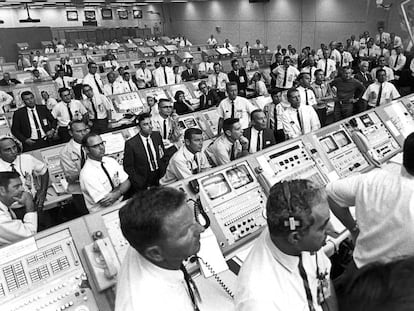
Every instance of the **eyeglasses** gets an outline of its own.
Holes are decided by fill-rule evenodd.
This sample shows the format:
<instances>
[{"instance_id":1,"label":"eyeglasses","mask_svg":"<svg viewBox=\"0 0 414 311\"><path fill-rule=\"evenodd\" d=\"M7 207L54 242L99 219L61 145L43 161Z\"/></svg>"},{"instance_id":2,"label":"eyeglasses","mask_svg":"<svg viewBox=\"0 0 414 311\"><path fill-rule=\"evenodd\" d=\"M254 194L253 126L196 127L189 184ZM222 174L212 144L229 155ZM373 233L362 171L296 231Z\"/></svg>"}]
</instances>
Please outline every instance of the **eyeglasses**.
<instances>
[{"instance_id":1,"label":"eyeglasses","mask_svg":"<svg viewBox=\"0 0 414 311\"><path fill-rule=\"evenodd\" d=\"M90 146L87 147L90 148L97 148L103 146L101 147L105 146L106 142L107 141L101 141L103 142Z\"/></svg>"},{"instance_id":2,"label":"eyeglasses","mask_svg":"<svg viewBox=\"0 0 414 311\"><path fill-rule=\"evenodd\" d=\"M173 106L162 106L164 107L160 107L160 109L173 109Z\"/></svg>"}]
</instances>

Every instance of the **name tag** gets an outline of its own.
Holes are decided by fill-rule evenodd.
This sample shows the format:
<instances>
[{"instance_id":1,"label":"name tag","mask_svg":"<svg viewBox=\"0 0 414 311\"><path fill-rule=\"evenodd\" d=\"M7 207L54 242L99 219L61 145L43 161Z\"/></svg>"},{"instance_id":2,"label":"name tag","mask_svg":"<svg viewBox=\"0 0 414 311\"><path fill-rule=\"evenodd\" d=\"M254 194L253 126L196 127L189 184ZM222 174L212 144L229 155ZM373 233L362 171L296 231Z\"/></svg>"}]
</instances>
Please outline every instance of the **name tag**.
<instances>
[{"instance_id":1,"label":"name tag","mask_svg":"<svg viewBox=\"0 0 414 311\"><path fill-rule=\"evenodd\" d=\"M48 125L48 120L46 119L42 119L43 125L46 126Z\"/></svg>"},{"instance_id":2,"label":"name tag","mask_svg":"<svg viewBox=\"0 0 414 311\"><path fill-rule=\"evenodd\" d=\"M244 83L245 81L244 76L240 76L239 80L240 78L240 83Z\"/></svg>"},{"instance_id":3,"label":"name tag","mask_svg":"<svg viewBox=\"0 0 414 311\"><path fill-rule=\"evenodd\" d=\"M120 173L116 172L113 177L112 179L113 181L114 187L118 187L120 184L119 174Z\"/></svg>"}]
</instances>

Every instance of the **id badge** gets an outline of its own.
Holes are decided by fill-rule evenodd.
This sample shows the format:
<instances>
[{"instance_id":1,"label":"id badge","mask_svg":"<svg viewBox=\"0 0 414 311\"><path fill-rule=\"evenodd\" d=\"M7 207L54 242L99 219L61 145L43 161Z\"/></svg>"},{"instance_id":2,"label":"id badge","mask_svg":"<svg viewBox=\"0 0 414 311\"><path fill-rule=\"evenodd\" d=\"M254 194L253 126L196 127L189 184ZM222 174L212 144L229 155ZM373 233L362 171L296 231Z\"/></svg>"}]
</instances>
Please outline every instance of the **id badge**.
<instances>
[{"instance_id":1,"label":"id badge","mask_svg":"<svg viewBox=\"0 0 414 311\"><path fill-rule=\"evenodd\" d=\"M245 81L244 76L240 76L239 80L240 78L240 83L245 83Z\"/></svg>"},{"instance_id":2,"label":"id badge","mask_svg":"<svg viewBox=\"0 0 414 311\"><path fill-rule=\"evenodd\" d=\"M326 301L326 299L330 297L331 296L330 283L328 276L328 275L327 271L325 274L319 274L321 275L317 276L318 280L317 293L317 300L319 305L320 305Z\"/></svg>"},{"instance_id":3,"label":"id badge","mask_svg":"<svg viewBox=\"0 0 414 311\"><path fill-rule=\"evenodd\" d=\"M24 176L25 181L24 184L26 189L30 191L32 190L32 177L30 173L26 172L25 171Z\"/></svg>"},{"instance_id":4,"label":"id badge","mask_svg":"<svg viewBox=\"0 0 414 311\"><path fill-rule=\"evenodd\" d=\"M114 185L115 188L119 186L120 185L120 181L119 174L120 173L116 172L113 177L113 181Z\"/></svg>"},{"instance_id":5,"label":"id badge","mask_svg":"<svg viewBox=\"0 0 414 311\"><path fill-rule=\"evenodd\" d=\"M292 75L288 75L287 81L288 80L290 82L294 81L293 80L293 76Z\"/></svg>"},{"instance_id":6,"label":"id badge","mask_svg":"<svg viewBox=\"0 0 414 311\"><path fill-rule=\"evenodd\" d=\"M43 125L46 126L48 125L48 120L46 119L42 119Z\"/></svg>"}]
</instances>

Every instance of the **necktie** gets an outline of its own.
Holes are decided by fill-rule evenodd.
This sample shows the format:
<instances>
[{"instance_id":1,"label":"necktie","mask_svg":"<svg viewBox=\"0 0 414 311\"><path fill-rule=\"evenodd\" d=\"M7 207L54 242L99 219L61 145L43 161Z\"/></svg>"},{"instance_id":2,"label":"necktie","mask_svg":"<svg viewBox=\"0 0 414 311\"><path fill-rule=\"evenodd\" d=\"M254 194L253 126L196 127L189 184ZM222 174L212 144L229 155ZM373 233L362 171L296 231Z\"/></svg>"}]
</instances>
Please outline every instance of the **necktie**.
<instances>
[{"instance_id":1,"label":"necktie","mask_svg":"<svg viewBox=\"0 0 414 311\"><path fill-rule=\"evenodd\" d=\"M381 49L381 56L383 56L383 50L385 49Z\"/></svg>"},{"instance_id":2,"label":"necktie","mask_svg":"<svg viewBox=\"0 0 414 311\"><path fill-rule=\"evenodd\" d=\"M370 54L370 51L368 47L367 49L367 56L371 55Z\"/></svg>"},{"instance_id":3,"label":"necktie","mask_svg":"<svg viewBox=\"0 0 414 311\"><path fill-rule=\"evenodd\" d=\"M218 89L219 79L219 74L216 74L216 83L215 88Z\"/></svg>"},{"instance_id":4,"label":"necktie","mask_svg":"<svg viewBox=\"0 0 414 311\"><path fill-rule=\"evenodd\" d=\"M81 146L80 152L81 150L81 167L82 169L84 165L86 160L84 151L82 147Z\"/></svg>"},{"instance_id":5,"label":"necktie","mask_svg":"<svg viewBox=\"0 0 414 311\"><path fill-rule=\"evenodd\" d=\"M178 78L177 80L177 75L175 75L175 84L177 84L177 82Z\"/></svg>"},{"instance_id":6,"label":"necktie","mask_svg":"<svg viewBox=\"0 0 414 311\"><path fill-rule=\"evenodd\" d=\"M199 297L198 290L195 283L190 275L186 269L183 264L180 267L180 269L183 273L185 282L187 287L190 298L192 302L194 311L198 311L200 310L197 304L196 297L196 293ZM195 290L195 294L194 292Z\"/></svg>"},{"instance_id":7,"label":"necktie","mask_svg":"<svg viewBox=\"0 0 414 311\"><path fill-rule=\"evenodd\" d=\"M163 66L164 74L165 83L167 86L168 82L166 70L165 66L164 68Z\"/></svg>"},{"instance_id":8,"label":"necktie","mask_svg":"<svg viewBox=\"0 0 414 311\"><path fill-rule=\"evenodd\" d=\"M11 171L17 173L17 171L15 167L15 164L13 163L10 164L11 170Z\"/></svg>"},{"instance_id":9,"label":"necktie","mask_svg":"<svg viewBox=\"0 0 414 311\"><path fill-rule=\"evenodd\" d=\"M273 130L276 131L277 129L277 113L276 106L278 105L274 105L273 116Z\"/></svg>"},{"instance_id":10,"label":"necktie","mask_svg":"<svg viewBox=\"0 0 414 311\"><path fill-rule=\"evenodd\" d=\"M234 142L231 148L230 160L232 161L235 160L235 144Z\"/></svg>"},{"instance_id":11,"label":"necktie","mask_svg":"<svg viewBox=\"0 0 414 311\"><path fill-rule=\"evenodd\" d=\"M203 94L201 97L200 104L201 108L204 108L206 104L207 100L206 95Z\"/></svg>"},{"instance_id":12,"label":"necktie","mask_svg":"<svg viewBox=\"0 0 414 311\"><path fill-rule=\"evenodd\" d=\"M168 138L167 133L167 121L168 120L164 119L163 124L163 133L164 139L167 139Z\"/></svg>"},{"instance_id":13,"label":"necktie","mask_svg":"<svg viewBox=\"0 0 414 311\"><path fill-rule=\"evenodd\" d=\"M305 95L306 105L309 105L308 98L308 90L309 89L305 88Z\"/></svg>"},{"instance_id":14,"label":"necktie","mask_svg":"<svg viewBox=\"0 0 414 311\"><path fill-rule=\"evenodd\" d=\"M380 104L382 94L383 84L384 83L380 83L379 91L376 103L376 106L379 106Z\"/></svg>"},{"instance_id":15,"label":"necktie","mask_svg":"<svg viewBox=\"0 0 414 311\"><path fill-rule=\"evenodd\" d=\"M197 167L194 171L193 169L193 174L196 174L200 172L200 168L197 157L197 154L194 154L194 161L196 164Z\"/></svg>"},{"instance_id":16,"label":"necktie","mask_svg":"<svg viewBox=\"0 0 414 311\"><path fill-rule=\"evenodd\" d=\"M283 85L284 89L286 86L287 78L287 74L288 68L285 68L284 71Z\"/></svg>"},{"instance_id":17,"label":"necktie","mask_svg":"<svg viewBox=\"0 0 414 311\"><path fill-rule=\"evenodd\" d=\"M114 92L114 88L112 83L111 85L111 93L113 96Z\"/></svg>"},{"instance_id":18,"label":"necktie","mask_svg":"<svg viewBox=\"0 0 414 311\"><path fill-rule=\"evenodd\" d=\"M68 106L66 106L68 110L70 121L72 121L73 117L73 115L70 108L69 104L66 105Z\"/></svg>"},{"instance_id":19,"label":"necktie","mask_svg":"<svg viewBox=\"0 0 414 311\"><path fill-rule=\"evenodd\" d=\"M97 120L98 118L97 111L92 98L88 99L90 100L94 115L94 120Z\"/></svg>"},{"instance_id":20,"label":"necktie","mask_svg":"<svg viewBox=\"0 0 414 311\"><path fill-rule=\"evenodd\" d=\"M110 183L112 190L114 190L114 188L115 188L112 180L108 172L103 163L104 162L101 162L101 166Z\"/></svg>"},{"instance_id":21,"label":"necktie","mask_svg":"<svg viewBox=\"0 0 414 311\"><path fill-rule=\"evenodd\" d=\"M395 67L398 65L399 55L398 53L395 61L394 66Z\"/></svg>"},{"instance_id":22,"label":"necktie","mask_svg":"<svg viewBox=\"0 0 414 311\"><path fill-rule=\"evenodd\" d=\"M340 61L340 67L343 67L343 53L340 53L341 60Z\"/></svg>"},{"instance_id":23,"label":"necktie","mask_svg":"<svg viewBox=\"0 0 414 311\"><path fill-rule=\"evenodd\" d=\"M34 122L37 134L37 139L41 139L42 138L41 135L40 127L35 114L34 109L31 109L32 115Z\"/></svg>"},{"instance_id":24,"label":"necktie","mask_svg":"<svg viewBox=\"0 0 414 311\"><path fill-rule=\"evenodd\" d=\"M145 139L147 140L146 145L147 143L147 147L149 158L151 165L151 171L155 171L156 169L156 164L154 155L152 151L151 146L149 142L149 138Z\"/></svg>"},{"instance_id":25,"label":"necktie","mask_svg":"<svg viewBox=\"0 0 414 311\"><path fill-rule=\"evenodd\" d=\"M60 79L62 79L63 87L66 88L66 85L63 77Z\"/></svg>"},{"instance_id":26,"label":"necktie","mask_svg":"<svg viewBox=\"0 0 414 311\"><path fill-rule=\"evenodd\" d=\"M328 59L325 59L325 66L324 73L325 77L327 77L328 65Z\"/></svg>"},{"instance_id":27,"label":"necktie","mask_svg":"<svg viewBox=\"0 0 414 311\"><path fill-rule=\"evenodd\" d=\"M103 94L103 92L97 80L95 74L94 76L94 80L100 94Z\"/></svg>"},{"instance_id":28,"label":"necktie","mask_svg":"<svg viewBox=\"0 0 414 311\"><path fill-rule=\"evenodd\" d=\"M368 81L367 74L365 73L363 73L364 78L367 82Z\"/></svg>"},{"instance_id":29,"label":"necktie","mask_svg":"<svg viewBox=\"0 0 414 311\"><path fill-rule=\"evenodd\" d=\"M300 129L301 129L301 133L303 134L303 128L302 121L300 116L300 112L298 108L297 113L297 117Z\"/></svg>"},{"instance_id":30,"label":"necktie","mask_svg":"<svg viewBox=\"0 0 414 311\"><path fill-rule=\"evenodd\" d=\"M261 131L258 131L257 140L256 152L261 150Z\"/></svg>"},{"instance_id":31,"label":"necktie","mask_svg":"<svg viewBox=\"0 0 414 311\"><path fill-rule=\"evenodd\" d=\"M235 105L233 99L231 102L231 107L232 105L231 110L231 118L235 118Z\"/></svg>"},{"instance_id":32,"label":"necktie","mask_svg":"<svg viewBox=\"0 0 414 311\"><path fill-rule=\"evenodd\" d=\"M315 309L313 305L313 300L309 284L306 272L303 266L302 257L301 255L299 258L299 263L298 267L301 278L302 278L305 291L309 309L309 311L315 311Z\"/></svg>"},{"instance_id":33,"label":"necktie","mask_svg":"<svg viewBox=\"0 0 414 311\"><path fill-rule=\"evenodd\" d=\"M312 67L310 67L309 71L309 75L310 75L312 81Z\"/></svg>"}]
</instances>

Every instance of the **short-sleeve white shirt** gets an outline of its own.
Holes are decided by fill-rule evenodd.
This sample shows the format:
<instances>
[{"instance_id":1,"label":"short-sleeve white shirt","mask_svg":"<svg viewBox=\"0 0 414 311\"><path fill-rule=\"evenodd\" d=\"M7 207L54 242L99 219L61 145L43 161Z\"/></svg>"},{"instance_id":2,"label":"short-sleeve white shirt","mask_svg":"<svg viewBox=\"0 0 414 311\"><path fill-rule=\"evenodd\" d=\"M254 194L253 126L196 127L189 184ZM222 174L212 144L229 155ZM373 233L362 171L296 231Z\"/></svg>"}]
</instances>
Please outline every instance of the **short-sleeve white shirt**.
<instances>
[{"instance_id":1,"label":"short-sleeve white shirt","mask_svg":"<svg viewBox=\"0 0 414 311\"><path fill-rule=\"evenodd\" d=\"M239 118L242 129L246 129L249 125L250 121L250 113L256 109L257 109L250 101L245 98L237 96L234 101L234 117ZM221 101L217 108L217 112L220 117L224 119L231 118L232 110L232 101L227 97Z\"/></svg>"},{"instance_id":2,"label":"short-sleeve white shirt","mask_svg":"<svg viewBox=\"0 0 414 311\"><path fill-rule=\"evenodd\" d=\"M382 85L382 89L380 101L379 103L380 105L388 103L397 98L401 96L393 84L389 82L384 82ZM376 82L369 85L361 98L367 101L369 106L374 107L377 105L377 101L379 94L380 86L380 82Z\"/></svg>"},{"instance_id":3,"label":"short-sleeve white shirt","mask_svg":"<svg viewBox=\"0 0 414 311\"><path fill-rule=\"evenodd\" d=\"M73 118L73 120L82 120L82 116L87 113L86 109L79 100L70 100L72 101L68 104L67 104L62 101L58 103L55 106L52 110L52 115L56 118L58 122L58 126L63 127L67 127L71 121L68 109L68 106L72 114Z\"/></svg>"}]
</instances>

